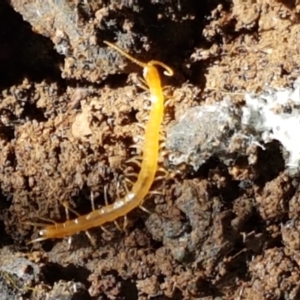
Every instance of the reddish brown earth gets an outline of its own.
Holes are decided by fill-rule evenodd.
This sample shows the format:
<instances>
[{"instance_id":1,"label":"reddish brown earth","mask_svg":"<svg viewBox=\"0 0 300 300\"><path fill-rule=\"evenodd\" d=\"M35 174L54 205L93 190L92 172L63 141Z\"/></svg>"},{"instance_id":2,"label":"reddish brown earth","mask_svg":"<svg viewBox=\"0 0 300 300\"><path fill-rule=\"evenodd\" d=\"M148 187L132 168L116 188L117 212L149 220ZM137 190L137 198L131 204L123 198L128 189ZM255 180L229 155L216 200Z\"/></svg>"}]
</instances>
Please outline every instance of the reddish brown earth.
<instances>
[{"instance_id":1,"label":"reddish brown earth","mask_svg":"<svg viewBox=\"0 0 300 300\"><path fill-rule=\"evenodd\" d=\"M167 108L163 132L167 131L189 107L222 100L228 94L239 104L245 92L261 92L265 87L289 87L300 74L299 38L300 34L300 2L267 0L247 1L196 0L146 1L66 1L39 0L28 1L12 0L0 3L0 189L0 254L0 299L261 299L300 299L300 222L299 181L286 175L280 145L275 142L259 152L256 164L251 166L242 161L229 168L218 159L210 159L196 172L186 165L176 169L169 167L170 176L155 183L154 189L164 193L148 196L144 204L149 213L137 209L128 215L129 226L121 233L114 224L106 224L107 232L98 227L90 231L95 247L83 233L73 236L71 246L67 239L47 241L30 245L25 244L38 236L38 224L47 222L43 218L57 222L66 221L64 203L83 215L91 210L91 193L95 198L96 206L104 205L104 186L108 191L109 202L117 198L117 186L131 169L125 162L136 154L136 150L128 147L141 142L150 94L136 85L136 74L142 74L140 69L104 45L103 39L114 41L143 62L154 59L163 61L174 69L175 76L163 79L166 97L171 100Z\"/></svg>"}]
</instances>

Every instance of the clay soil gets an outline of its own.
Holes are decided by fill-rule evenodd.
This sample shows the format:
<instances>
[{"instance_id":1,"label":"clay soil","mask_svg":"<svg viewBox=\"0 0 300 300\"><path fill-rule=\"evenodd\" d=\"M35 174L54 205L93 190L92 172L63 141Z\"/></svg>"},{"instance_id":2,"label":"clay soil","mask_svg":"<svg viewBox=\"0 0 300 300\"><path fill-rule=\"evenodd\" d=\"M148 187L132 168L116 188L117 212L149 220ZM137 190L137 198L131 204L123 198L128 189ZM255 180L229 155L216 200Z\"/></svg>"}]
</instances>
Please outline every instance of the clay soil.
<instances>
[{"instance_id":1,"label":"clay soil","mask_svg":"<svg viewBox=\"0 0 300 300\"><path fill-rule=\"evenodd\" d=\"M150 94L137 84L141 69L105 46L103 40L117 41L120 46L142 61L154 59L163 61L174 69L175 76L168 78L162 77L168 103L162 135L178 120L188 107L222 100L227 94L236 102L242 101L244 92L259 92L268 87L289 87L300 74L299 38L300 34L300 4L298 0L271 0L241 1L237 0L91 1L22 1L13 0L0 3L0 208L0 299L219 299L300 299L300 190L298 178L286 176L280 145L275 141L259 152L256 164L250 167L245 160L229 167L216 157L209 160L195 172L187 164L177 168L168 165L168 148L160 165L167 168L168 176L163 175L152 188L159 193L148 195L144 205L148 212L136 209L127 216L128 226L122 231L123 218L117 224L106 224L104 228L95 228L89 231L90 239L82 232L69 238L49 240L27 245L29 241L38 238L39 229L50 222L65 222L67 206L82 215L91 211L91 197L97 207L105 204L105 189L109 203L115 201L118 193L124 193L124 178L139 169L125 161L139 154L139 150L129 146L141 144ZM74 212L69 211L70 217L75 218Z\"/></svg>"}]
</instances>

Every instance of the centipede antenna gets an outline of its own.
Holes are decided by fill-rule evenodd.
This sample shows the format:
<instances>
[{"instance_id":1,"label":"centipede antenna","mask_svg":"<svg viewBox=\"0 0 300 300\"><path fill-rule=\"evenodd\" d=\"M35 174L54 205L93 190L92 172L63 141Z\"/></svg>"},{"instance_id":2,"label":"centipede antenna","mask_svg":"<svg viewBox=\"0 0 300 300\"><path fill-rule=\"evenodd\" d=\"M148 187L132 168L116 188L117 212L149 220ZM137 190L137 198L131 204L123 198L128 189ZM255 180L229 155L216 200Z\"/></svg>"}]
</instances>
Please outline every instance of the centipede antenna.
<instances>
[{"instance_id":1,"label":"centipede antenna","mask_svg":"<svg viewBox=\"0 0 300 300\"><path fill-rule=\"evenodd\" d=\"M122 49L117 46L114 44L105 40L104 43L118 52L136 64L143 68L147 67L147 64L138 60L137 59L133 57ZM166 66L165 69L167 69Z\"/></svg>"},{"instance_id":2,"label":"centipede antenna","mask_svg":"<svg viewBox=\"0 0 300 300\"><path fill-rule=\"evenodd\" d=\"M168 76L172 76L174 75L174 71L168 66L162 62L154 60L152 60L147 64L151 65L155 65L153 66L157 65L163 68L164 70L165 68L164 75Z\"/></svg>"}]
</instances>

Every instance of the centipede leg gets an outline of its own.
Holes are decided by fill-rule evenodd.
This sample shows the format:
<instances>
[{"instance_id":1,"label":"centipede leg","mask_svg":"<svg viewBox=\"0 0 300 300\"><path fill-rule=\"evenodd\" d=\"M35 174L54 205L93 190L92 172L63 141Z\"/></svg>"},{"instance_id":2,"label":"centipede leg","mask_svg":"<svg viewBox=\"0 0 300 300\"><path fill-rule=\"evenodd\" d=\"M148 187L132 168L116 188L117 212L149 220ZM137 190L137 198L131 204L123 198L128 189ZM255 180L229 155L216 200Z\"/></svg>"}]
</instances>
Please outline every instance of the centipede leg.
<instances>
[{"instance_id":1,"label":"centipede leg","mask_svg":"<svg viewBox=\"0 0 300 300\"><path fill-rule=\"evenodd\" d=\"M69 220L70 220L69 211L70 207L68 207L68 205L65 201L63 202L62 203L65 208L66 219ZM72 242L72 236L69 236L68 239L68 250L70 250ZM77 216L79 215L78 213L74 211Z\"/></svg>"},{"instance_id":2,"label":"centipede leg","mask_svg":"<svg viewBox=\"0 0 300 300\"><path fill-rule=\"evenodd\" d=\"M148 214L151 215L151 212L142 205L140 205L139 208Z\"/></svg>"},{"instance_id":3,"label":"centipede leg","mask_svg":"<svg viewBox=\"0 0 300 300\"><path fill-rule=\"evenodd\" d=\"M125 180L131 183L134 183L129 179L126 177L134 177L135 178L139 175L137 173L133 172L126 172L125 175L125 177L126 175Z\"/></svg>"},{"instance_id":4,"label":"centipede leg","mask_svg":"<svg viewBox=\"0 0 300 300\"><path fill-rule=\"evenodd\" d=\"M105 205L108 205L107 191L107 187L105 184L104 189L104 197ZM111 236L111 232L108 231L104 226L100 226L100 227L104 233L105 232L108 236Z\"/></svg>"},{"instance_id":5,"label":"centipede leg","mask_svg":"<svg viewBox=\"0 0 300 300\"><path fill-rule=\"evenodd\" d=\"M70 220L69 210L73 213L78 217L81 215L73 209L69 207L67 203L65 201L62 203L65 208L65 211L67 220ZM92 246L95 247L96 245L96 244L90 233L87 231L85 231L85 233L89 240ZM70 249L72 242L72 236L68 237L68 250ZM91 193L91 201L93 209L94 209L94 197L92 191Z\"/></svg>"},{"instance_id":6,"label":"centipede leg","mask_svg":"<svg viewBox=\"0 0 300 300\"><path fill-rule=\"evenodd\" d=\"M147 91L149 91L149 87L148 87L147 83L142 77L138 76L137 79L138 82L137 83L138 86L143 89Z\"/></svg>"},{"instance_id":7,"label":"centipede leg","mask_svg":"<svg viewBox=\"0 0 300 300\"><path fill-rule=\"evenodd\" d=\"M118 179L117 183L116 192L118 201L121 201L119 200L123 198L121 196L120 193L120 182Z\"/></svg>"},{"instance_id":8,"label":"centipede leg","mask_svg":"<svg viewBox=\"0 0 300 300\"><path fill-rule=\"evenodd\" d=\"M91 205L93 212L95 209L94 194L92 191L91 191L90 197L91 201L90 199L91 203Z\"/></svg>"},{"instance_id":9,"label":"centipede leg","mask_svg":"<svg viewBox=\"0 0 300 300\"><path fill-rule=\"evenodd\" d=\"M149 191L149 193L147 194L152 195L156 195L165 196L165 193L160 191L152 190L154 191Z\"/></svg>"},{"instance_id":10,"label":"centipede leg","mask_svg":"<svg viewBox=\"0 0 300 300\"><path fill-rule=\"evenodd\" d=\"M137 123L136 125L142 129L145 130L145 125L141 123ZM143 118L143 121L147 122L146 121L148 120Z\"/></svg>"},{"instance_id":11,"label":"centipede leg","mask_svg":"<svg viewBox=\"0 0 300 300\"><path fill-rule=\"evenodd\" d=\"M131 153L133 154L131 155L141 156L143 151L142 148L142 142L137 142L137 143L129 147L129 148L133 150Z\"/></svg>"},{"instance_id":12,"label":"centipede leg","mask_svg":"<svg viewBox=\"0 0 300 300\"><path fill-rule=\"evenodd\" d=\"M128 219L126 214L124 217L123 228L124 233L127 229L128 223Z\"/></svg>"},{"instance_id":13,"label":"centipede leg","mask_svg":"<svg viewBox=\"0 0 300 300\"><path fill-rule=\"evenodd\" d=\"M174 103L174 100L171 98L170 98L164 102L164 107L166 107L170 106L171 103Z\"/></svg>"},{"instance_id":14,"label":"centipede leg","mask_svg":"<svg viewBox=\"0 0 300 300\"><path fill-rule=\"evenodd\" d=\"M129 192L128 186L127 185L125 181L124 186L124 188L126 192L127 195ZM126 181L126 178L125 179Z\"/></svg>"},{"instance_id":15,"label":"centipede leg","mask_svg":"<svg viewBox=\"0 0 300 300\"><path fill-rule=\"evenodd\" d=\"M106 234L111 236L111 232L107 230L104 226L100 226L100 227Z\"/></svg>"},{"instance_id":16,"label":"centipede leg","mask_svg":"<svg viewBox=\"0 0 300 300\"><path fill-rule=\"evenodd\" d=\"M127 164L132 163L136 164L139 168L141 165L141 158L137 156L135 157L134 157L126 161Z\"/></svg>"},{"instance_id":17,"label":"centipede leg","mask_svg":"<svg viewBox=\"0 0 300 300\"><path fill-rule=\"evenodd\" d=\"M156 176L156 179L155 177L154 182L162 181L167 179L167 177L163 175L161 176Z\"/></svg>"},{"instance_id":18,"label":"centipede leg","mask_svg":"<svg viewBox=\"0 0 300 300\"><path fill-rule=\"evenodd\" d=\"M121 231L126 231L126 226L127 228L128 222L127 216L126 214L123 218L123 227L121 228L119 224L115 220L115 224L117 228ZM129 192L128 186L127 186L126 182L122 185L124 185L124 188L127 195ZM117 197L119 196L118 189L117 191ZM129 181L126 177L125 180L125 181ZM119 201L122 198L118 198Z\"/></svg>"},{"instance_id":19,"label":"centipede leg","mask_svg":"<svg viewBox=\"0 0 300 300\"><path fill-rule=\"evenodd\" d=\"M115 220L114 223L117 229L121 232L123 231L119 224L117 220Z\"/></svg>"},{"instance_id":20,"label":"centipede leg","mask_svg":"<svg viewBox=\"0 0 300 300\"><path fill-rule=\"evenodd\" d=\"M126 177L124 179L125 182L130 184L132 186L134 183L135 182L130 179ZM128 176L132 176L137 177L137 174L135 173L129 173L125 175Z\"/></svg>"},{"instance_id":21,"label":"centipede leg","mask_svg":"<svg viewBox=\"0 0 300 300\"><path fill-rule=\"evenodd\" d=\"M71 248L72 240L72 236L69 236L68 239L68 248L67 246L68 252Z\"/></svg>"},{"instance_id":22,"label":"centipede leg","mask_svg":"<svg viewBox=\"0 0 300 300\"><path fill-rule=\"evenodd\" d=\"M157 172L161 172L162 173L167 177L169 172L163 167L159 167L157 170Z\"/></svg>"},{"instance_id":23,"label":"centipede leg","mask_svg":"<svg viewBox=\"0 0 300 300\"><path fill-rule=\"evenodd\" d=\"M95 249L96 247L96 242L94 238L92 236L87 230L85 233L89 240L91 244Z\"/></svg>"},{"instance_id":24,"label":"centipede leg","mask_svg":"<svg viewBox=\"0 0 300 300\"><path fill-rule=\"evenodd\" d=\"M166 141L166 133L163 131L161 131L159 135L159 140L161 144Z\"/></svg>"},{"instance_id":25,"label":"centipede leg","mask_svg":"<svg viewBox=\"0 0 300 300\"><path fill-rule=\"evenodd\" d=\"M158 159L158 162L161 164L163 164L165 160L165 157L161 155L160 155Z\"/></svg>"},{"instance_id":26,"label":"centipede leg","mask_svg":"<svg viewBox=\"0 0 300 300\"><path fill-rule=\"evenodd\" d=\"M168 155L172 152L171 151L164 149L162 150L160 150L160 154L158 160L160 164L164 164L162 163L167 159Z\"/></svg>"},{"instance_id":27,"label":"centipede leg","mask_svg":"<svg viewBox=\"0 0 300 300\"><path fill-rule=\"evenodd\" d=\"M145 111L141 113L140 114L138 119L139 121L140 122L136 124L143 129L144 130L145 130L145 126L144 123L145 123L149 120L149 116L148 107L143 107L143 108Z\"/></svg>"},{"instance_id":28,"label":"centipede leg","mask_svg":"<svg viewBox=\"0 0 300 300\"><path fill-rule=\"evenodd\" d=\"M135 145L130 145L129 148L132 149L139 150L141 152L142 149L142 145L138 144L133 144Z\"/></svg>"},{"instance_id":29,"label":"centipede leg","mask_svg":"<svg viewBox=\"0 0 300 300\"><path fill-rule=\"evenodd\" d=\"M65 212L67 220L69 220L70 219L69 212L70 211L76 215L78 218L80 215L80 214L70 207L66 201L63 201L62 204L64 206L65 210Z\"/></svg>"},{"instance_id":30,"label":"centipede leg","mask_svg":"<svg viewBox=\"0 0 300 300\"><path fill-rule=\"evenodd\" d=\"M51 224L56 224L56 222L48 218L37 216L37 218L42 220L46 222L53 223ZM41 226L46 226L49 224L41 224ZM30 224L29 222L28 224Z\"/></svg>"},{"instance_id":31,"label":"centipede leg","mask_svg":"<svg viewBox=\"0 0 300 300\"><path fill-rule=\"evenodd\" d=\"M164 168L161 167L156 171L163 174L162 175L156 176L154 180L155 182L158 181L165 180L169 178L169 172L164 169Z\"/></svg>"},{"instance_id":32,"label":"centipede leg","mask_svg":"<svg viewBox=\"0 0 300 300\"><path fill-rule=\"evenodd\" d=\"M160 154L160 158L166 158L171 152L171 151L166 149L166 145L165 143L161 143L163 144L161 147Z\"/></svg>"},{"instance_id":33,"label":"centipede leg","mask_svg":"<svg viewBox=\"0 0 300 300\"><path fill-rule=\"evenodd\" d=\"M167 148L166 147L166 139L164 136L164 141L161 141L160 144L160 151L165 151L163 149ZM161 155L164 155L162 152Z\"/></svg>"},{"instance_id":34,"label":"centipede leg","mask_svg":"<svg viewBox=\"0 0 300 300\"><path fill-rule=\"evenodd\" d=\"M64 201L63 204L65 208L65 212L67 220L70 220L69 211L69 210L66 203ZM69 236L68 239L68 250L70 250L72 242L72 236Z\"/></svg>"},{"instance_id":35,"label":"centipede leg","mask_svg":"<svg viewBox=\"0 0 300 300\"><path fill-rule=\"evenodd\" d=\"M149 191L147 196L152 195L154 195L165 196L165 192L163 191L151 190L153 191ZM139 207L139 208L150 215L152 213L141 204Z\"/></svg>"},{"instance_id":36,"label":"centipede leg","mask_svg":"<svg viewBox=\"0 0 300 300\"><path fill-rule=\"evenodd\" d=\"M107 191L107 186L104 186L104 201L106 206L110 205L109 204L108 202ZM116 227L119 231L122 231L119 225L115 219L114 223ZM101 229L107 234L111 234L107 229L102 226L101 225ZM117 198L120 199L119 190L119 183L117 183Z\"/></svg>"}]
</instances>

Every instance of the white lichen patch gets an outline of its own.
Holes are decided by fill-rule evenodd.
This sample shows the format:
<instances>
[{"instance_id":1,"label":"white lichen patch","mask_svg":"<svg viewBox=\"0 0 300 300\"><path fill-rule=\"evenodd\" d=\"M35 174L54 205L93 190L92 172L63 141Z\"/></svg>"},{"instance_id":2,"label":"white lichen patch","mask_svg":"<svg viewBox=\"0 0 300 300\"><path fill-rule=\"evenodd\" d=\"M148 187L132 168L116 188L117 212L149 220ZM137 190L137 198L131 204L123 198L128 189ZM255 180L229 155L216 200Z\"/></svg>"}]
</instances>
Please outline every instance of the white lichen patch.
<instances>
[{"instance_id":1,"label":"white lichen patch","mask_svg":"<svg viewBox=\"0 0 300 300\"><path fill-rule=\"evenodd\" d=\"M169 157L169 162L174 165L177 165L184 162L190 164L196 170L210 157L215 156L222 160L225 164L229 164L240 155L248 156L248 161L250 165L256 163L255 152L255 148L260 148L264 149L264 145L275 140L281 143L283 150L287 155L283 155L285 160L286 170L291 174L299 173L300 167L300 78L294 84L292 88L278 89L279 90L270 89L259 95L251 94L245 94L244 99L245 102L243 106L238 107L228 98L214 104L198 106L188 109L178 122L174 126L170 128L167 134L167 148L173 152Z\"/></svg>"},{"instance_id":2,"label":"white lichen patch","mask_svg":"<svg viewBox=\"0 0 300 300\"><path fill-rule=\"evenodd\" d=\"M275 140L279 141L289 154L286 164L287 168L295 171L299 169L300 153L300 78L294 84L293 88L288 88L280 90L269 90L260 95L255 95L245 94L245 105L242 109L242 125L257 132L257 138L259 138L265 143Z\"/></svg>"}]
</instances>

